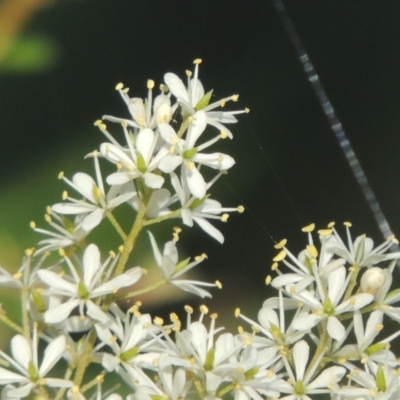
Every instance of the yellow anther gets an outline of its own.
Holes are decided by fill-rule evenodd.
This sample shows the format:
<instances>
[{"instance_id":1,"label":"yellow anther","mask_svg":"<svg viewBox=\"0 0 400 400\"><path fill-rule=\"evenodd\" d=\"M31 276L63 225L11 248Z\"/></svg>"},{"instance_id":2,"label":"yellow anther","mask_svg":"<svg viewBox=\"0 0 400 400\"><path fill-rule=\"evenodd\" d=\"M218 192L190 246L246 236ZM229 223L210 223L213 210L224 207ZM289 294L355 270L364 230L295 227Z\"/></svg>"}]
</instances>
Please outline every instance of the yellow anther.
<instances>
[{"instance_id":1,"label":"yellow anther","mask_svg":"<svg viewBox=\"0 0 400 400\"><path fill-rule=\"evenodd\" d=\"M322 230L318 230L318 234L322 236L330 236L332 233L332 229L320 229Z\"/></svg>"},{"instance_id":2,"label":"yellow anther","mask_svg":"<svg viewBox=\"0 0 400 400\"><path fill-rule=\"evenodd\" d=\"M50 215L46 214L45 215L44 217L45 219L48 223L52 222L52 219Z\"/></svg>"},{"instance_id":3,"label":"yellow anther","mask_svg":"<svg viewBox=\"0 0 400 400\"><path fill-rule=\"evenodd\" d=\"M216 319L218 316L218 314L216 313L214 313L210 315L211 320L212 319Z\"/></svg>"},{"instance_id":4,"label":"yellow anther","mask_svg":"<svg viewBox=\"0 0 400 400\"><path fill-rule=\"evenodd\" d=\"M260 332L260 328L256 326L252 326L251 328L254 333L259 333Z\"/></svg>"},{"instance_id":5,"label":"yellow anther","mask_svg":"<svg viewBox=\"0 0 400 400\"><path fill-rule=\"evenodd\" d=\"M239 94L235 94L231 96L231 100L235 102L238 101L239 97Z\"/></svg>"},{"instance_id":6,"label":"yellow anther","mask_svg":"<svg viewBox=\"0 0 400 400\"><path fill-rule=\"evenodd\" d=\"M223 214L222 215L220 219L222 222L227 222L229 217L229 214L225 213Z\"/></svg>"},{"instance_id":7,"label":"yellow anther","mask_svg":"<svg viewBox=\"0 0 400 400\"><path fill-rule=\"evenodd\" d=\"M124 250L124 247L125 246L121 245L118 247L118 250L121 254Z\"/></svg>"},{"instance_id":8,"label":"yellow anther","mask_svg":"<svg viewBox=\"0 0 400 400\"><path fill-rule=\"evenodd\" d=\"M239 334L243 334L244 332L244 330L242 326L238 326L238 332Z\"/></svg>"},{"instance_id":9,"label":"yellow anther","mask_svg":"<svg viewBox=\"0 0 400 400\"><path fill-rule=\"evenodd\" d=\"M94 123L94 126L100 126L101 125L103 121L99 119L100 120L96 120Z\"/></svg>"},{"instance_id":10,"label":"yellow anther","mask_svg":"<svg viewBox=\"0 0 400 400\"><path fill-rule=\"evenodd\" d=\"M127 167L130 172L133 172L134 170L134 165L133 164L129 164Z\"/></svg>"},{"instance_id":11,"label":"yellow anther","mask_svg":"<svg viewBox=\"0 0 400 400\"><path fill-rule=\"evenodd\" d=\"M226 104L226 100L225 99L221 99L220 102L220 107L224 107Z\"/></svg>"},{"instance_id":12,"label":"yellow anther","mask_svg":"<svg viewBox=\"0 0 400 400\"><path fill-rule=\"evenodd\" d=\"M216 287L220 289L222 289L222 283L218 280L216 280L215 283Z\"/></svg>"},{"instance_id":13,"label":"yellow anther","mask_svg":"<svg viewBox=\"0 0 400 400\"><path fill-rule=\"evenodd\" d=\"M153 89L155 85L155 84L154 80L149 79L147 82L147 88L149 89Z\"/></svg>"},{"instance_id":14,"label":"yellow anther","mask_svg":"<svg viewBox=\"0 0 400 400\"><path fill-rule=\"evenodd\" d=\"M66 200L68 197L68 192L67 191L63 191L62 196L62 200Z\"/></svg>"},{"instance_id":15,"label":"yellow anther","mask_svg":"<svg viewBox=\"0 0 400 400\"><path fill-rule=\"evenodd\" d=\"M123 166L122 162L118 161L116 164L117 169L119 170L123 168Z\"/></svg>"},{"instance_id":16,"label":"yellow anther","mask_svg":"<svg viewBox=\"0 0 400 400\"><path fill-rule=\"evenodd\" d=\"M245 211L245 207L241 205L240 204L237 208L237 210L239 213L243 213Z\"/></svg>"},{"instance_id":17,"label":"yellow anther","mask_svg":"<svg viewBox=\"0 0 400 400\"><path fill-rule=\"evenodd\" d=\"M200 308L200 312L203 314L208 314L209 310L205 305L202 305L198 308Z\"/></svg>"},{"instance_id":18,"label":"yellow anther","mask_svg":"<svg viewBox=\"0 0 400 400\"><path fill-rule=\"evenodd\" d=\"M283 249L278 255L273 258L273 261L276 262L282 261L286 256L287 254Z\"/></svg>"},{"instance_id":19,"label":"yellow anther","mask_svg":"<svg viewBox=\"0 0 400 400\"><path fill-rule=\"evenodd\" d=\"M237 319L239 317L241 312L240 308L236 308L234 314Z\"/></svg>"},{"instance_id":20,"label":"yellow anther","mask_svg":"<svg viewBox=\"0 0 400 400\"><path fill-rule=\"evenodd\" d=\"M28 256L30 256L34 253L35 249L33 247L25 250L25 254Z\"/></svg>"},{"instance_id":21,"label":"yellow anther","mask_svg":"<svg viewBox=\"0 0 400 400\"><path fill-rule=\"evenodd\" d=\"M65 250L62 248L60 248L59 251L59 255L63 257L65 257L66 253L65 255Z\"/></svg>"},{"instance_id":22,"label":"yellow anther","mask_svg":"<svg viewBox=\"0 0 400 400\"><path fill-rule=\"evenodd\" d=\"M250 112L250 109L246 107L245 109L244 109L246 114Z\"/></svg>"},{"instance_id":23,"label":"yellow anther","mask_svg":"<svg viewBox=\"0 0 400 400\"><path fill-rule=\"evenodd\" d=\"M98 157L99 156L99 152L96 150L95 149L92 153L93 158L94 157Z\"/></svg>"},{"instance_id":24,"label":"yellow anther","mask_svg":"<svg viewBox=\"0 0 400 400\"><path fill-rule=\"evenodd\" d=\"M378 324L375 329L377 332L381 331L383 328L384 327L383 324Z\"/></svg>"},{"instance_id":25,"label":"yellow anther","mask_svg":"<svg viewBox=\"0 0 400 400\"><path fill-rule=\"evenodd\" d=\"M269 285L271 283L272 279L273 278L269 275L268 275L265 280L266 285Z\"/></svg>"},{"instance_id":26,"label":"yellow anther","mask_svg":"<svg viewBox=\"0 0 400 400\"><path fill-rule=\"evenodd\" d=\"M187 163L187 168L188 166L189 171L193 171L191 170L195 169L195 163L191 161Z\"/></svg>"},{"instance_id":27,"label":"yellow anther","mask_svg":"<svg viewBox=\"0 0 400 400\"><path fill-rule=\"evenodd\" d=\"M33 221L31 221L29 225L30 225L30 228L35 229L36 227L36 223Z\"/></svg>"},{"instance_id":28,"label":"yellow anther","mask_svg":"<svg viewBox=\"0 0 400 400\"><path fill-rule=\"evenodd\" d=\"M345 364L347 360L345 359L347 358L341 357L343 358L339 358L338 361L340 364Z\"/></svg>"},{"instance_id":29,"label":"yellow anther","mask_svg":"<svg viewBox=\"0 0 400 400\"><path fill-rule=\"evenodd\" d=\"M309 254L313 257L314 257L314 258L318 256L318 252L317 248L313 245L308 245L306 248Z\"/></svg>"},{"instance_id":30,"label":"yellow anther","mask_svg":"<svg viewBox=\"0 0 400 400\"><path fill-rule=\"evenodd\" d=\"M122 90L124 86L123 83L118 83L115 88L117 90Z\"/></svg>"},{"instance_id":31,"label":"yellow anther","mask_svg":"<svg viewBox=\"0 0 400 400\"><path fill-rule=\"evenodd\" d=\"M179 237L178 233L174 232L173 233L173 238L175 242L179 241Z\"/></svg>"},{"instance_id":32,"label":"yellow anther","mask_svg":"<svg viewBox=\"0 0 400 400\"><path fill-rule=\"evenodd\" d=\"M302 232L308 233L312 232L315 228L315 224L313 223L309 225L302 228Z\"/></svg>"},{"instance_id":33,"label":"yellow anther","mask_svg":"<svg viewBox=\"0 0 400 400\"><path fill-rule=\"evenodd\" d=\"M193 64L198 65L202 63L202 59L198 58L194 60L193 63Z\"/></svg>"},{"instance_id":34,"label":"yellow anther","mask_svg":"<svg viewBox=\"0 0 400 400\"><path fill-rule=\"evenodd\" d=\"M168 87L164 84L160 84L159 88L161 92L165 93L169 91Z\"/></svg>"},{"instance_id":35,"label":"yellow anther","mask_svg":"<svg viewBox=\"0 0 400 400\"><path fill-rule=\"evenodd\" d=\"M62 170L58 175L58 179L63 179L64 177L64 173Z\"/></svg>"},{"instance_id":36,"label":"yellow anther","mask_svg":"<svg viewBox=\"0 0 400 400\"><path fill-rule=\"evenodd\" d=\"M46 213L50 215L52 214L52 211L51 206L47 206L46 209Z\"/></svg>"},{"instance_id":37,"label":"yellow anther","mask_svg":"<svg viewBox=\"0 0 400 400\"><path fill-rule=\"evenodd\" d=\"M20 279L22 276L22 272L18 272L14 274L13 277L15 279Z\"/></svg>"},{"instance_id":38,"label":"yellow anther","mask_svg":"<svg viewBox=\"0 0 400 400\"><path fill-rule=\"evenodd\" d=\"M100 130L101 130L105 131L107 128L106 124L103 123L99 125Z\"/></svg>"},{"instance_id":39,"label":"yellow anther","mask_svg":"<svg viewBox=\"0 0 400 400\"><path fill-rule=\"evenodd\" d=\"M176 146L175 145L171 145L169 149L170 154L174 154L176 150Z\"/></svg>"},{"instance_id":40,"label":"yellow anther","mask_svg":"<svg viewBox=\"0 0 400 400\"><path fill-rule=\"evenodd\" d=\"M351 223L346 221L347 222L343 222L343 225L349 228L353 225Z\"/></svg>"},{"instance_id":41,"label":"yellow anther","mask_svg":"<svg viewBox=\"0 0 400 400\"><path fill-rule=\"evenodd\" d=\"M271 270L274 271L277 269L278 269L279 264L277 263L279 262L274 262L271 266Z\"/></svg>"},{"instance_id":42,"label":"yellow anther","mask_svg":"<svg viewBox=\"0 0 400 400\"><path fill-rule=\"evenodd\" d=\"M328 223L327 227L328 225L328 228L333 228L335 224L335 222L331 221L333 222Z\"/></svg>"},{"instance_id":43,"label":"yellow anther","mask_svg":"<svg viewBox=\"0 0 400 400\"><path fill-rule=\"evenodd\" d=\"M128 126L128 125L127 121L123 120L122 122L121 120L121 125L123 128L127 128Z\"/></svg>"},{"instance_id":44,"label":"yellow anther","mask_svg":"<svg viewBox=\"0 0 400 400\"><path fill-rule=\"evenodd\" d=\"M221 163L223 160L224 159L223 154L219 154L217 160L217 161Z\"/></svg>"},{"instance_id":45,"label":"yellow anther","mask_svg":"<svg viewBox=\"0 0 400 400\"><path fill-rule=\"evenodd\" d=\"M354 306L356 304L356 300L353 296L349 301L351 306Z\"/></svg>"},{"instance_id":46,"label":"yellow anther","mask_svg":"<svg viewBox=\"0 0 400 400\"><path fill-rule=\"evenodd\" d=\"M160 326L162 326L164 322L162 318L156 316L153 321L155 325Z\"/></svg>"},{"instance_id":47,"label":"yellow anther","mask_svg":"<svg viewBox=\"0 0 400 400\"><path fill-rule=\"evenodd\" d=\"M221 130L220 134L220 138L222 139L226 139L228 137L228 133L226 131L222 130Z\"/></svg>"},{"instance_id":48,"label":"yellow anther","mask_svg":"<svg viewBox=\"0 0 400 400\"><path fill-rule=\"evenodd\" d=\"M280 249L284 248L287 242L287 239L282 239L281 241L274 245L275 250L276 249Z\"/></svg>"},{"instance_id":49,"label":"yellow anther","mask_svg":"<svg viewBox=\"0 0 400 400\"><path fill-rule=\"evenodd\" d=\"M192 71L188 70L185 70L185 72L186 76L190 78L192 75Z\"/></svg>"},{"instance_id":50,"label":"yellow anther","mask_svg":"<svg viewBox=\"0 0 400 400\"><path fill-rule=\"evenodd\" d=\"M176 313L172 312L174 313L170 313L170 318L171 322L175 322L180 320L179 319Z\"/></svg>"},{"instance_id":51,"label":"yellow anther","mask_svg":"<svg viewBox=\"0 0 400 400\"><path fill-rule=\"evenodd\" d=\"M188 305L186 305L185 304L184 309L188 314L193 314L193 310L194 311L192 307Z\"/></svg>"}]
</instances>

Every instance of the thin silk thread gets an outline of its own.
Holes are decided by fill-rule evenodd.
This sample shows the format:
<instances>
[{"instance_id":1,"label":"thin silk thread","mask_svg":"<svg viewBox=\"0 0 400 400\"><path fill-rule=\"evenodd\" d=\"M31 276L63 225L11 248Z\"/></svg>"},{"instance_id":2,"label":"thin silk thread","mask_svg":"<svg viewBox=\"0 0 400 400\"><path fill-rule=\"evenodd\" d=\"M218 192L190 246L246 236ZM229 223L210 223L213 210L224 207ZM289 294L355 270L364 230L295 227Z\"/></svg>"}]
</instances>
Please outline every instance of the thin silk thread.
<instances>
[{"instance_id":1,"label":"thin silk thread","mask_svg":"<svg viewBox=\"0 0 400 400\"><path fill-rule=\"evenodd\" d=\"M386 238L393 234L391 230L388 222L381 208L373 190L368 181L366 176L341 124L331 103L324 89L312 63L289 16L286 11L282 0L272 0L287 33L294 47L298 57L318 99L325 115L328 118L331 128L335 135L352 171L374 216L382 235Z\"/></svg>"}]
</instances>

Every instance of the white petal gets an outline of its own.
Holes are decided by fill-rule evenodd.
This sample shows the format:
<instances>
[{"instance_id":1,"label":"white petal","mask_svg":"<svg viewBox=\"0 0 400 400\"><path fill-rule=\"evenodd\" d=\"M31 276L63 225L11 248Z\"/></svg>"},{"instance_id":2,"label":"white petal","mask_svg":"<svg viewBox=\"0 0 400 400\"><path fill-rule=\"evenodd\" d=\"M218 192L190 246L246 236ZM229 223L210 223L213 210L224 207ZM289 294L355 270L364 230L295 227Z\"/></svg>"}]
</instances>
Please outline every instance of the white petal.
<instances>
[{"instance_id":1,"label":"white petal","mask_svg":"<svg viewBox=\"0 0 400 400\"><path fill-rule=\"evenodd\" d=\"M30 345L26 339L21 335L15 335L11 341L11 349L14 359L23 367L27 370L29 362L32 361L32 350Z\"/></svg>"},{"instance_id":2,"label":"white petal","mask_svg":"<svg viewBox=\"0 0 400 400\"><path fill-rule=\"evenodd\" d=\"M94 320L100 321L104 324L106 324L110 322L110 320L109 316L105 313L96 305L90 300L86 300L86 308L87 308L86 312L87 316L88 316Z\"/></svg>"},{"instance_id":3,"label":"white petal","mask_svg":"<svg viewBox=\"0 0 400 400\"><path fill-rule=\"evenodd\" d=\"M28 378L19 374L12 372L0 367L0 384L3 385L15 383L25 383L30 381Z\"/></svg>"},{"instance_id":4,"label":"white petal","mask_svg":"<svg viewBox=\"0 0 400 400\"><path fill-rule=\"evenodd\" d=\"M220 153L204 154L206 153L197 153L192 159L193 162L199 163L215 169L222 170L226 170L230 168L235 164L235 160L230 156L226 154Z\"/></svg>"},{"instance_id":5,"label":"white petal","mask_svg":"<svg viewBox=\"0 0 400 400\"><path fill-rule=\"evenodd\" d=\"M108 176L106 180L109 185L121 185L135 179L141 175L137 171L135 172L119 172L113 173Z\"/></svg>"},{"instance_id":6,"label":"white petal","mask_svg":"<svg viewBox=\"0 0 400 400\"><path fill-rule=\"evenodd\" d=\"M82 203L59 203L55 204L52 206L52 210L60 214L70 214L72 215L85 213L90 212L91 212L98 207L91 204L80 202Z\"/></svg>"},{"instance_id":7,"label":"white petal","mask_svg":"<svg viewBox=\"0 0 400 400\"><path fill-rule=\"evenodd\" d=\"M92 229L99 225L102 220L104 216L104 210L100 208L97 208L96 210L92 212L87 216L86 216L82 222L82 229L86 231L87 232L91 231Z\"/></svg>"},{"instance_id":8,"label":"white petal","mask_svg":"<svg viewBox=\"0 0 400 400\"><path fill-rule=\"evenodd\" d=\"M323 318L320 316L318 316L314 314L308 314L310 315L302 316L293 320L292 325L293 329L302 331L304 330L308 330L312 328L318 324L318 322Z\"/></svg>"},{"instance_id":9,"label":"white petal","mask_svg":"<svg viewBox=\"0 0 400 400\"><path fill-rule=\"evenodd\" d=\"M79 305L80 301L79 299L74 299L60 305L52 308L46 311L44 315L44 319L46 323L57 323L62 321L66 319L70 314L73 309Z\"/></svg>"},{"instance_id":10,"label":"white petal","mask_svg":"<svg viewBox=\"0 0 400 400\"><path fill-rule=\"evenodd\" d=\"M137 136L135 144L136 148L143 157L147 165L149 164L154 148L154 144L155 135L152 129L147 128L140 131L139 132Z\"/></svg>"},{"instance_id":11,"label":"white petal","mask_svg":"<svg viewBox=\"0 0 400 400\"><path fill-rule=\"evenodd\" d=\"M174 145L184 139L179 138L175 131L170 125L165 123L162 123L158 125L158 128L161 136L165 142L171 145Z\"/></svg>"},{"instance_id":12,"label":"white petal","mask_svg":"<svg viewBox=\"0 0 400 400\"><path fill-rule=\"evenodd\" d=\"M28 396L35 384L30 382L18 388L14 389L8 391L8 395L12 398L19 398L17 399L23 398Z\"/></svg>"},{"instance_id":13,"label":"white petal","mask_svg":"<svg viewBox=\"0 0 400 400\"><path fill-rule=\"evenodd\" d=\"M329 388L340 381L346 372L346 368L337 366L333 366L323 371L314 381L307 385L307 389Z\"/></svg>"},{"instance_id":14,"label":"white petal","mask_svg":"<svg viewBox=\"0 0 400 400\"><path fill-rule=\"evenodd\" d=\"M224 237L221 232L205 219L201 217L193 216L193 220L208 234L215 239L221 243L225 242L224 241Z\"/></svg>"},{"instance_id":15,"label":"white petal","mask_svg":"<svg viewBox=\"0 0 400 400\"><path fill-rule=\"evenodd\" d=\"M303 340L302 340L298 342L297 342L293 348L293 358L295 365L296 375L296 379L299 380L303 380L305 369L306 368L309 357L309 347L307 343Z\"/></svg>"},{"instance_id":16,"label":"white petal","mask_svg":"<svg viewBox=\"0 0 400 400\"><path fill-rule=\"evenodd\" d=\"M41 378L45 377L48 372L58 361L61 357L66 347L66 340L64 336L60 336L51 341L45 350L43 360L39 370L39 375Z\"/></svg>"},{"instance_id":17,"label":"white petal","mask_svg":"<svg viewBox=\"0 0 400 400\"><path fill-rule=\"evenodd\" d=\"M46 270L38 270L37 274L42 282L46 283L52 290L56 289L60 290L64 293L71 295L77 295L77 289L76 285L63 279L57 274L52 271Z\"/></svg>"},{"instance_id":18,"label":"white petal","mask_svg":"<svg viewBox=\"0 0 400 400\"><path fill-rule=\"evenodd\" d=\"M91 297L95 297L100 296L118 291L121 288L126 287L132 285L137 282L140 278L142 274L142 270L139 266L128 271L98 287L91 292Z\"/></svg>"},{"instance_id":19,"label":"white petal","mask_svg":"<svg viewBox=\"0 0 400 400\"><path fill-rule=\"evenodd\" d=\"M178 166L182 164L183 159L182 156L178 155L170 155L168 154L162 158L159 164L159 169L164 172L166 173L170 173L175 170Z\"/></svg>"},{"instance_id":20,"label":"white petal","mask_svg":"<svg viewBox=\"0 0 400 400\"><path fill-rule=\"evenodd\" d=\"M331 315L328 319L327 329L329 336L338 341L341 341L345 336L345 329L341 322L335 317Z\"/></svg>"},{"instance_id":21,"label":"white petal","mask_svg":"<svg viewBox=\"0 0 400 400\"><path fill-rule=\"evenodd\" d=\"M94 244L90 244L86 249L83 256L83 264L84 280L83 278L85 284L88 289L92 286L92 282L93 278L99 269L101 265L100 254L98 247Z\"/></svg>"},{"instance_id":22,"label":"white petal","mask_svg":"<svg viewBox=\"0 0 400 400\"><path fill-rule=\"evenodd\" d=\"M85 173L78 172L73 176L72 180L76 187L83 196L93 203L95 203L96 202L93 194L93 189L96 185L97 186L95 182L91 176Z\"/></svg>"},{"instance_id":23,"label":"white petal","mask_svg":"<svg viewBox=\"0 0 400 400\"><path fill-rule=\"evenodd\" d=\"M328 296L334 306L338 304L340 297L343 292L343 288L346 277L346 270L343 266L334 270L329 274L328 279Z\"/></svg>"},{"instance_id":24,"label":"white petal","mask_svg":"<svg viewBox=\"0 0 400 400\"><path fill-rule=\"evenodd\" d=\"M204 111L197 111L193 116L193 120L188 129L185 146L186 150L194 148L197 140L201 135L204 131L207 125L207 119L206 115Z\"/></svg>"},{"instance_id":25,"label":"white petal","mask_svg":"<svg viewBox=\"0 0 400 400\"><path fill-rule=\"evenodd\" d=\"M153 189L157 189L161 188L164 182L164 178L161 176L151 173L148 172L143 175L143 176L146 186Z\"/></svg>"},{"instance_id":26,"label":"white petal","mask_svg":"<svg viewBox=\"0 0 400 400\"><path fill-rule=\"evenodd\" d=\"M207 188L207 185L203 177L196 167L194 167L190 169L184 164L185 165L185 169L184 169L186 176L190 192L196 197L200 199L201 199L205 196Z\"/></svg>"},{"instance_id":27,"label":"white petal","mask_svg":"<svg viewBox=\"0 0 400 400\"><path fill-rule=\"evenodd\" d=\"M166 73L164 76L164 80L170 91L175 97L179 97L182 98L188 102L189 102L188 94L185 86L181 79L176 75L173 73Z\"/></svg>"}]
</instances>

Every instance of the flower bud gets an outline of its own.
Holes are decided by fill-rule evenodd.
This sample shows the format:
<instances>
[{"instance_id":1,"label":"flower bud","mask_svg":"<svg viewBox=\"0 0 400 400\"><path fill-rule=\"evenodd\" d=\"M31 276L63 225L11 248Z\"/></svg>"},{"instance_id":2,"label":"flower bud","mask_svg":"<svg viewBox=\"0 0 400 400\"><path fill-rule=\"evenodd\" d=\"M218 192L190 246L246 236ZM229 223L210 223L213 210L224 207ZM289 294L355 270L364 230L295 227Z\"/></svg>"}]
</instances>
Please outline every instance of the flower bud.
<instances>
[{"instance_id":1,"label":"flower bud","mask_svg":"<svg viewBox=\"0 0 400 400\"><path fill-rule=\"evenodd\" d=\"M360 285L361 291L365 293L369 293L375 295L385 282L385 275L382 269L378 267L371 267L364 273L361 279Z\"/></svg>"}]
</instances>

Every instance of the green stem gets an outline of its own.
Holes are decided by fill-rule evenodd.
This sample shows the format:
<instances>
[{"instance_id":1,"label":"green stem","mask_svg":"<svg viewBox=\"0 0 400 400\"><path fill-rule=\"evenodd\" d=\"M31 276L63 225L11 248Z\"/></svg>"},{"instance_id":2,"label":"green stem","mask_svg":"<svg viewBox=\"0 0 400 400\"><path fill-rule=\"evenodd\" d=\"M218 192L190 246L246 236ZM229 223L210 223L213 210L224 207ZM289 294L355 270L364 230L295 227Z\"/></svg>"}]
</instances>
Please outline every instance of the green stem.
<instances>
[{"instance_id":1,"label":"green stem","mask_svg":"<svg viewBox=\"0 0 400 400\"><path fill-rule=\"evenodd\" d=\"M234 388L233 384L229 384L218 392L217 397L220 398L226 394L232 391Z\"/></svg>"},{"instance_id":2,"label":"green stem","mask_svg":"<svg viewBox=\"0 0 400 400\"><path fill-rule=\"evenodd\" d=\"M159 287L169 282L164 278L161 279L161 280L143 289L135 291L130 292L118 297L120 299L124 299L136 296L147 293L154 290Z\"/></svg>"},{"instance_id":3,"label":"green stem","mask_svg":"<svg viewBox=\"0 0 400 400\"><path fill-rule=\"evenodd\" d=\"M118 222L115 218L110 210L106 210L105 214L118 233L124 241L127 239L127 236L121 227Z\"/></svg>"},{"instance_id":4,"label":"green stem","mask_svg":"<svg viewBox=\"0 0 400 400\"><path fill-rule=\"evenodd\" d=\"M179 217L181 213L181 209L174 211L166 215L148 220L147 220L143 222L143 226L147 226L153 224L162 222L162 221L174 218Z\"/></svg>"},{"instance_id":5,"label":"green stem","mask_svg":"<svg viewBox=\"0 0 400 400\"><path fill-rule=\"evenodd\" d=\"M74 381L74 385L78 386L79 388L83 378L83 376L85 371L90 362L91 358L92 349L93 349L95 342L97 338L96 332L92 327L92 329L89 334L89 338L85 349L82 355L79 360L78 366L75 374Z\"/></svg>"},{"instance_id":6,"label":"green stem","mask_svg":"<svg viewBox=\"0 0 400 400\"><path fill-rule=\"evenodd\" d=\"M124 242L124 247L120 258L113 276L116 277L122 274L123 272L129 257L135 245L139 235L144 225L145 214L147 206L147 202L148 200L146 195L141 201L139 209L133 226L128 236Z\"/></svg>"},{"instance_id":7,"label":"green stem","mask_svg":"<svg viewBox=\"0 0 400 400\"><path fill-rule=\"evenodd\" d=\"M312 377L308 377L307 375L311 369L312 369L314 364L320 359L321 353L323 353L325 350L326 345L329 338L329 336L327 331L327 327L326 325L322 327L323 329L322 334L320 334L320 340L317 348L304 376L306 376L308 380L312 380Z\"/></svg>"},{"instance_id":8,"label":"green stem","mask_svg":"<svg viewBox=\"0 0 400 400\"><path fill-rule=\"evenodd\" d=\"M102 382L106 373L106 371L102 371L101 373L92 380L80 388L80 393L84 394L83 393L99 383L99 381Z\"/></svg>"},{"instance_id":9,"label":"green stem","mask_svg":"<svg viewBox=\"0 0 400 400\"><path fill-rule=\"evenodd\" d=\"M72 373L75 368L75 367L71 362L70 364L69 362L68 367L64 375L64 379L67 380L69 380L72 375ZM62 400L66 390L66 388L60 388L54 400Z\"/></svg>"},{"instance_id":10,"label":"green stem","mask_svg":"<svg viewBox=\"0 0 400 400\"><path fill-rule=\"evenodd\" d=\"M192 117L190 116L183 121L181 126L178 132L177 131L177 136L181 138L189 126L192 121Z\"/></svg>"},{"instance_id":11,"label":"green stem","mask_svg":"<svg viewBox=\"0 0 400 400\"><path fill-rule=\"evenodd\" d=\"M357 277L361 267L354 265L350 268L352 268L352 276L348 286L344 298L343 296L343 301L344 301L348 300L351 296L354 288L357 283Z\"/></svg>"},{"instance_id":12,"label":"green stem","mask_svg":"<svg viewBox=\"0 0 400 400\"><path fill-rule=\"evenodd\" d=\"M24 334L23 328L22 328L10 319L7 315L2 312L4 310L1 310L0 313L0 321L4 322L8 326L16 331L21 334Z\"/></svg>"},{"instance_id":13,"label":"green stem","mask_svg":"<svg viewBox=\"0 0 400 400\"><path fill-rule=\"evenodd\" d=\"M21 289L21 306L22 310L23 332L23 336L27 339L30 344L31 342L30 329L30 325L28 311L29 291L29 287L25 286Z\"/></svg>"}]
</instances>

